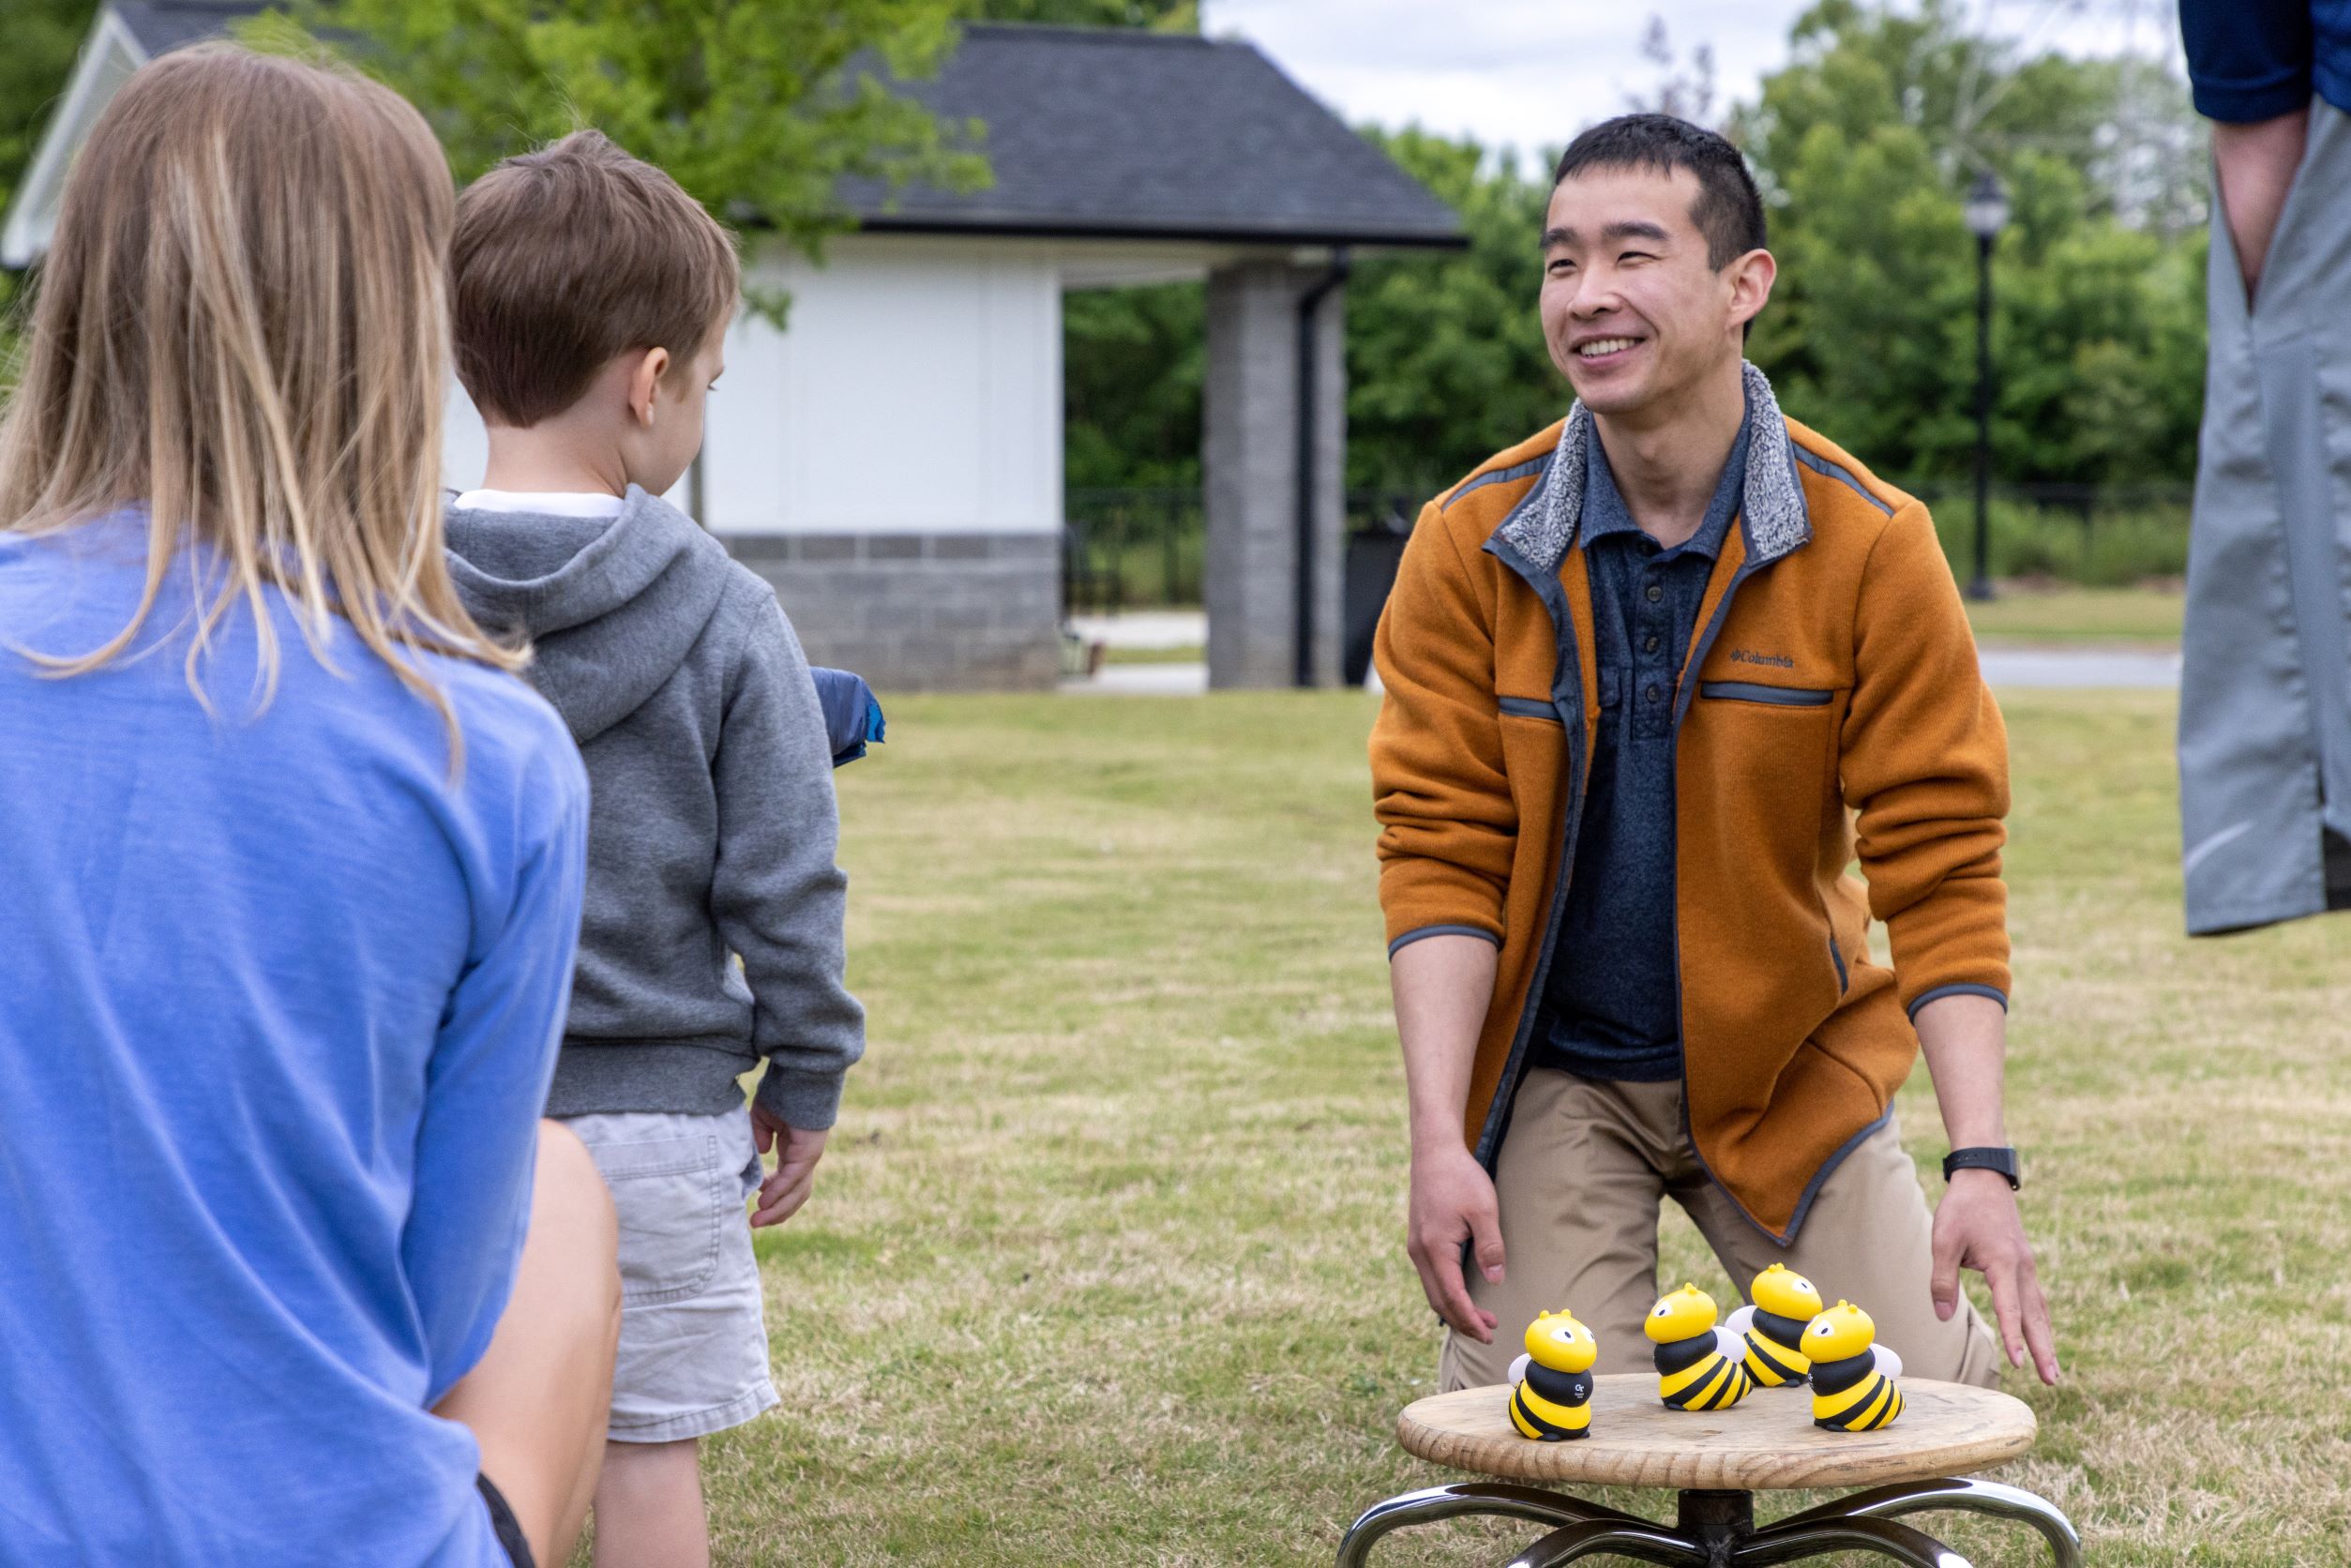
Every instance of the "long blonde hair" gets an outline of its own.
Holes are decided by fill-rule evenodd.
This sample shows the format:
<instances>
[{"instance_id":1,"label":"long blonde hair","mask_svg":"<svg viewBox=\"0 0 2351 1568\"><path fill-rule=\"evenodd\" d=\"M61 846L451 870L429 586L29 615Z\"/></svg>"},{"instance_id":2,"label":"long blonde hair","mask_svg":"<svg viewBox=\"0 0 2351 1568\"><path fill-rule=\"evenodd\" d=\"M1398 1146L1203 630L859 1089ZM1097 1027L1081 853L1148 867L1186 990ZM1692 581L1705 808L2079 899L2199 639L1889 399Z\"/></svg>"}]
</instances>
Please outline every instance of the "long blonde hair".
<instances>
[{"instance_id":1,"label":"long blonde hair","mask_svg":"<svg viewBox=\"0 0 2351 1568\"><path fill-rule=\"evenodd\" d=\"M102 113L67 180L52 247L38 280L20 380L0 424L0 530L40 534L143 503L148 510L145 589L128 625L94 651L31 656L58 676L93 671L134 644L176 559L198 573L196 542L213 565L201 572L186 676L202 701L200 661L223 616L241 599L257 623L257 706L271 701L280 662L267 597L282 592L313 656L324 662L338 616L445 718L456 767L463 746L453 707L414 655L430 649L511 671L525 657L486 638L460 605L445 563L439 479L448 349L445 274L454 200L449 167L422 117L395 93L342 68L208 44L169 55L135 73Z\"/></svg>"}]
</instances>

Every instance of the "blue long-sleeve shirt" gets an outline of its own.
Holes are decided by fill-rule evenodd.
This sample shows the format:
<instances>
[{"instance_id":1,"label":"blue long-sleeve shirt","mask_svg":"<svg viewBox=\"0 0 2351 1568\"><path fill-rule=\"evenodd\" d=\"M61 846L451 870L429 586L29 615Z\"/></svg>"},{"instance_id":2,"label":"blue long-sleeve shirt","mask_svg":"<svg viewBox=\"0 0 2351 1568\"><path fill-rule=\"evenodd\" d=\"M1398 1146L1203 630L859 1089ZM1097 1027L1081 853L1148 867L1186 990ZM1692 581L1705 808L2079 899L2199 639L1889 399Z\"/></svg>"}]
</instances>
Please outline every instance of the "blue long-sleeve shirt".
<instances>
[{"instance_id":1,"label":"blue long-sleeve shirt","mask_svg":"<svg viewBox=\"0 0 2351 1568\"><path fill-rule=\"evenodd\" d=\"M2306 108L2314 93L2338 109L2351 112L2351 0L2180 0L2181 26L2196 110L2208 118L2229 123L2254 123Z\"/></svg>"},{"instance_id":2,"label":"blue long-sleeve shirt","mask_svg":"<svg viewBox=\"0 0 2351 1568\"><path fill-rule=\"evenodd\" d=\"M519 679L449 659L428 662L464 726L464 772L452 782L442 718L337 623L326 671L273 595L283 671L272 703L253 717L254 632L241 607L216 630L208 716L183 678L188 587L173 574L138 655L61 680L0 646L0 1552L8 1564L504 1564L474 1482L480 1456L471 1433L427 1411L481 1357L510 1289L526 1219L536 1125L566 1004L583 879L586 779L562 723ZM0 535L0 644L70 655L99 646L126 623L140 593L144 525L110 519L42 540Z\"/></svg>"}]
</instances>

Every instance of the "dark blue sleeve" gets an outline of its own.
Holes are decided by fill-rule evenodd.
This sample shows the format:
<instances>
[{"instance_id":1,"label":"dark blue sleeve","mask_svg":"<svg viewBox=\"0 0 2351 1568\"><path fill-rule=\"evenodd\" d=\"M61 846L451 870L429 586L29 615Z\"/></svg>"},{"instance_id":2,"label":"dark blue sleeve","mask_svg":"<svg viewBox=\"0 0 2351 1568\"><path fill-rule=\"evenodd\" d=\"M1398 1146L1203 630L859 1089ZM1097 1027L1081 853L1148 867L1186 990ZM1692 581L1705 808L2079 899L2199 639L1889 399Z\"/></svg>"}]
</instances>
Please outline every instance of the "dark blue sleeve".
<instances>
[{"instance_id":1,"label":"dark blue sleeve","mask_svg":"<svg viewBox=\"0 0 2351 1568\"><path fill-rule=\"evenodd\" d=\"M2271 119L2307 107L2313 95L2313 33L2310 0L2180 0L2181 25L2196 112L2223 123L2250 123Z\"/></svg>"},{"instance_id":2,"label":"dark blue sleeve","mask_svg":"<svg viewBox=\"0 0 2351 1568\"><path fill-rule=\"evenodd\" d=\"M809 671L816 686L836 767L864 757L868 743L882 743L884 738L884 723L881 707L865 680L851 671L814 666Z\"/></svg>"}]
</instances>

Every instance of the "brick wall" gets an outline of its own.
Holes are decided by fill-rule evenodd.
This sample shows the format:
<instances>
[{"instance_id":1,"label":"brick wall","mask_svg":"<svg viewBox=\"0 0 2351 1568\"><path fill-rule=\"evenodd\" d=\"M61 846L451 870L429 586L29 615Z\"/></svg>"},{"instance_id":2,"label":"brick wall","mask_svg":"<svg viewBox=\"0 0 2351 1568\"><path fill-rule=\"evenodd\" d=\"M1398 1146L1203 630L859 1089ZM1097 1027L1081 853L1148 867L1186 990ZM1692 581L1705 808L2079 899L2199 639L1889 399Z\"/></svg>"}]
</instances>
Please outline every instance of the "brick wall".
<instances>
[{"instance_id":1,"label":"brick wall","mask_svg":"<svg viewBox=\"0 0 2351 1568\"><path fill-rule=\"evenodd\" d=\"M1052 689L1059 672L1061 609L1060 539L1054 535L957 534L947 535L720 534L731 554L773 584L812 662L852 670L881 691Z\"/></svg>"}]
</instances>

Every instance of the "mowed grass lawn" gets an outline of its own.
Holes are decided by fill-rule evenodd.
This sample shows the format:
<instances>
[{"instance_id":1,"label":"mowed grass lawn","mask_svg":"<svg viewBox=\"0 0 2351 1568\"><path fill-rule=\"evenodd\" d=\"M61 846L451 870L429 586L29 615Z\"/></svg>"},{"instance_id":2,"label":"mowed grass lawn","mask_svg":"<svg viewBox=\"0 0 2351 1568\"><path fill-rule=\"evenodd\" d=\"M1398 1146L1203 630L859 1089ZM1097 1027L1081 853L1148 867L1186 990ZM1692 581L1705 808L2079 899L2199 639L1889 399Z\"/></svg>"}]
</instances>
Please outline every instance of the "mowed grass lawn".
<instances>
[{"instance_id":1,"label":"mowed grass lawn","mask_svg":"<svg viewBox=\"0 0 2351 1568\"><path fill-rule=\"evenodd\" d=\"M1967 605L1970 620L1980 639L1988 644L2066 646L2109 644L2178 645L2182 633L2184 593L2174 588L2089 588L2068 585L2002 584L1995 599Z\"/></svg>"},{"instance_id":2,"label":"mowed grass lawn","mask_svg":"<svg viewBox=\"0 0 2351 1568\"><path fill-rule=\"evenodd\" d=\"M1375 898L1364 744L1373 701L1347 693L1169 699L938 699L892 702L890 745L842 774L854 986L870 1008L870 1039L808 1209L761 1240L781 1410L713 1442L705 1464L717 1557L731 1563L1323 1563L1355 1513L1390 1493L1453 1478L1394 1447L1396 1411L1431 1388L1438 1334L1402 1251L1404 1107ZM2012 877L2018 968L2009 1116L2028 1160L2027 1216L2051 1291L2068 1380L2054 1392L2010 1376L2042 1422L2039 1452L2002 1472L2070 1511L2099 1566L2351 1562L2351 921L2320 921L2195 945L2181 938L2167 694L2014 693L2006 700L2017 760ZM1492 1564L1539 1532L1459 1523L1389 1538L1381 1562ZM1981 1567L2042 1561L2035 1541L1944 1516L1947 1536ZM1727 1301L1731 1289L1677 1212L1665 1226L1667 1284L1691 1276ZM1924 1171L1944 1147L1922 1068L1904 1098L1905 1129ZM1611 1501L1669 1515L1669 1495L1615 1493Z\"/></svg>"},{"instance_id":3,"label":"mowed grass lawn","mask_svg":"<svg viewBox=\"0 0 2351 1568\"><path fill-rule=\"evenodd\" d=\"M1968 603L1967 613L1980 640L1988 646L2097 647L2102 646L2177 647L2181 636L2185 594L2177 587L2152 586L2102 588L2030 581L2002 582L1993 600ZM1203 646L1140 647L1113 645L1105 652L1108 664L1204 662L1206 655Z\"/></svg>"}]
</instances>

